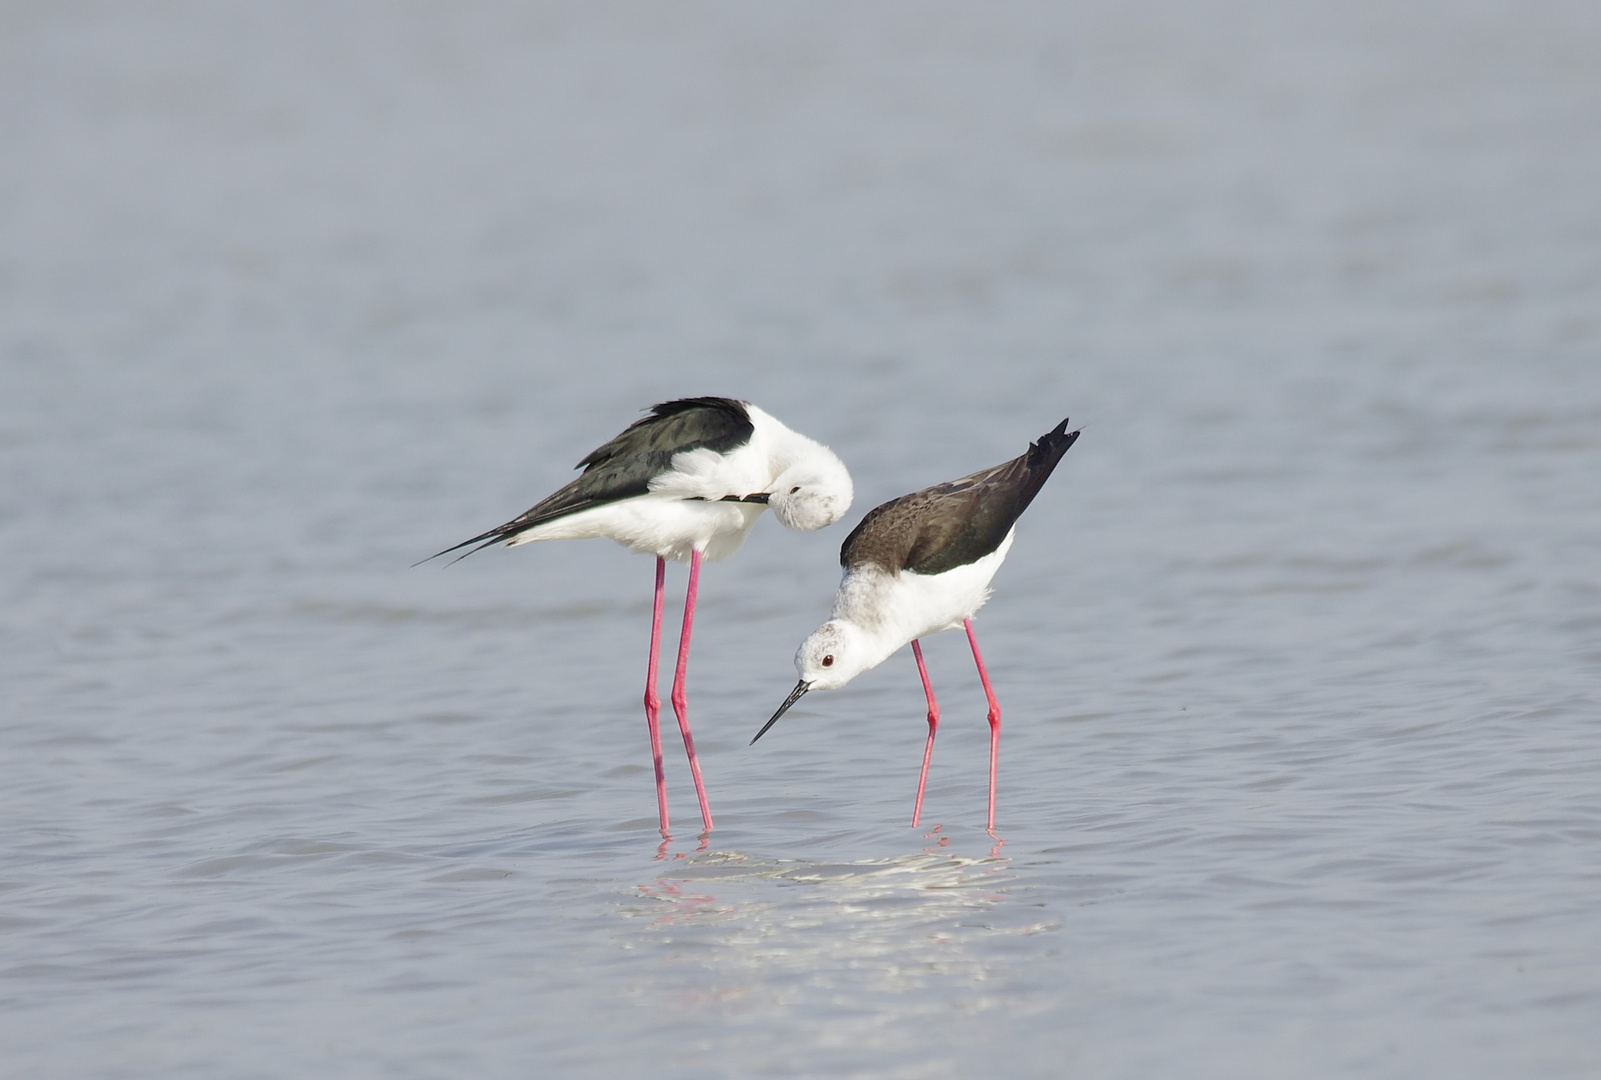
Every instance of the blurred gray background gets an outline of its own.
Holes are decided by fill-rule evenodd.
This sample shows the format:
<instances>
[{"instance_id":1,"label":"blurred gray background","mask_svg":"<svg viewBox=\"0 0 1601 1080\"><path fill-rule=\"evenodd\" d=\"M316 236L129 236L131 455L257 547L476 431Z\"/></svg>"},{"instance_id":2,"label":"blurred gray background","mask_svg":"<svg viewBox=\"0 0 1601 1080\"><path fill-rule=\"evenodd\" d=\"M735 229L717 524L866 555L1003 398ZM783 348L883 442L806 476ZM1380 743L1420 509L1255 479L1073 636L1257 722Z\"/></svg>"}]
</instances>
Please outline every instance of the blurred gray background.
<instances>
[{"instance_id":1,"label":"blurred gray background","mask_svg":"<svg viewBox=\"0 0 1601 1080\"><path fill-rule=\"evenodd\" d=\"M609 1075L644 1067L664 1076L1592 1076L1601 1065L1599 676L1601 651L1601 7L1426 1L1399 3L0 4L0 1065L9 1077ZM746 397L843 455L859 497L842 527L794 535L769 522L704 577L690 695L719 831L700 844L681 754L667 754L679 835L659 853L640 705L652 566L604 542L487 551L452 569L408 564L521 512L651 402L698 393ZM984 704L959 634L927 643L946 714L926 811L935 831L906 829L923 733L921 687L905 654L744 745L793 682L792 649L827 612L844 532L880 500L1010 458L1067 414L1087 431L1028 514L978 627L1008 720L1001 758L1001 848L983 834Z\"/></svg>"}]
</instances>

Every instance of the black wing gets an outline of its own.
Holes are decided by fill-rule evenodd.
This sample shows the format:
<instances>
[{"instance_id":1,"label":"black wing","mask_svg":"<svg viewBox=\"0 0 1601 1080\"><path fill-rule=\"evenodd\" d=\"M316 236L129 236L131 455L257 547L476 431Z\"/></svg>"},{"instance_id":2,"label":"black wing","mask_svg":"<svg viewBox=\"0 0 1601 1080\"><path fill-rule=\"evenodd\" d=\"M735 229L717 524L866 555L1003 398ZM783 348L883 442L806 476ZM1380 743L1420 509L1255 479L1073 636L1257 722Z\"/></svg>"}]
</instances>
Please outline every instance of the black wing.
<instances>
[{"instance_id":1,"label":"black wing","mask_svg":"<svg viewBox=\"0 0 1601 1080\"><path fill-rule=\"evenodd\" d=\"M653 405L649 414L582 459L576 467L585 470L577 479L545 498L517 518L429 557L433 558L476 544L467 555L544 523L594 507L648 493L650 480L669 469L675 454L704 447L723 454L748 442L755 428L743 403L729 398L697 396Z\"/></svg>"},{"instance_id":2,"label":"black wing","mask_svg":"<svg viewBox=\"0 0 1601 1080\"><path fill-rule=\"evenodd\" d=\"M1019 457L995 467L888 501L870 512L843 543L840 562L848 568L870 563L894 572L906 570L921 574L937 574L971 563L995 551L1080 433L1066 431L1066 419Z\"/></svg>"}]
</instances>

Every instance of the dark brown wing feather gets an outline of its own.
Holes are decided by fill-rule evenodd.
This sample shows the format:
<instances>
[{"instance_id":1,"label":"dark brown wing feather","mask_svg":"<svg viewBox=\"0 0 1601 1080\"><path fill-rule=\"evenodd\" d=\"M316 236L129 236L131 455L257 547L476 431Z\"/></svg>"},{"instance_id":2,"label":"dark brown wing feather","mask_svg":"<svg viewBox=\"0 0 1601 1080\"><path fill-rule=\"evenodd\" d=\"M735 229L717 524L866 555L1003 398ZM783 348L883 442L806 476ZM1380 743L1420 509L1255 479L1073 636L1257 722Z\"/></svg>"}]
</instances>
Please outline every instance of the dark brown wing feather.
<instances>
[{"instance_id":1,"label":"dark brown wing feather","mask_svg":"<svg viewBox=\"0 0 1601 1080\"><path fill-rule=\"evenodd\" d=\"M841 551L842 566L855 567L870 564L892 571L908 570L921 574L938 574L976 561L996 550L1080 432L1065 432L1065 421L1031 446L1025 454L995 467L891 500L872 510L845 541Z\"/></svg>"}]
</instances>

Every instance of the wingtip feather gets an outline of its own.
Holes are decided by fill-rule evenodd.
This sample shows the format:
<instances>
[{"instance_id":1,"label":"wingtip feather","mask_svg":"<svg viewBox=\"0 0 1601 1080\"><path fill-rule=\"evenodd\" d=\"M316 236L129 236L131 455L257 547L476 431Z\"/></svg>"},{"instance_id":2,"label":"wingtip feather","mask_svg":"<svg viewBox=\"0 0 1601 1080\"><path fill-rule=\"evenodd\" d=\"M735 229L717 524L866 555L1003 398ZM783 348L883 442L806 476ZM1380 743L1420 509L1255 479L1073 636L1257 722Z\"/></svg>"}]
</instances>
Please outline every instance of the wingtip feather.
<instances>
[{"instance_id":1,"label":"wingtip feather","mask_svg":"<svg viewBox=\"0 0 1601 1080\"><path fill-rule=\"evenodd\" d=\"M1082 428L1068 432L1067 427L1070 422L1070 418L1065 417L1058 425L1039 439L1033 446L1039 447L1045 446L1055 440L1064 438L1068 440L1063 449L1072 445L1081 432Z\"/></svg>"},{"instance_id":2,"label":"wingtip feather","mask_svg":"<svg viewBox=\"0 0 1601 1080\"><path fill-rule=\"evenodd\" d=\"M411 564L413 568L465 547L478 544L445 565L451 565L508 537L503 527L477 536L452 546Z\"/></svg>"}]
</instances>

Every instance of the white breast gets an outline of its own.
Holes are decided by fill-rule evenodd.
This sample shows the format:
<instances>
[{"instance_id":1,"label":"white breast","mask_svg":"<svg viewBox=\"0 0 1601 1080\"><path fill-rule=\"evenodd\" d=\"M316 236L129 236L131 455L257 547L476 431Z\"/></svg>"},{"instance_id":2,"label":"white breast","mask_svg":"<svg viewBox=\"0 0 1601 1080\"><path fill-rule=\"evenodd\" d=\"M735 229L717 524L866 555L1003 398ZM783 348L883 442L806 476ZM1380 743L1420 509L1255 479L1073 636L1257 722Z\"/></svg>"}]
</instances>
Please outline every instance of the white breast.
<instances>
[{"instance_id":1,"label":"white breast","mask_svg":"<svg viewBox=\"0 0 1601 1080\"><path fill-rule=\"evenodd\" d=\"M923 575L906 570L894 575L870 566L847 573L836 599L832 617L853 622L894 649L916 638L958 627L980 609L990 595L989 585L1013 542L1015 530L1009 532L996 551L974 562L939 574Z\"/></svg>"}]
</instances>

